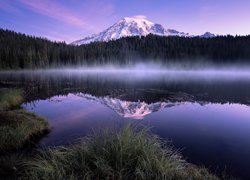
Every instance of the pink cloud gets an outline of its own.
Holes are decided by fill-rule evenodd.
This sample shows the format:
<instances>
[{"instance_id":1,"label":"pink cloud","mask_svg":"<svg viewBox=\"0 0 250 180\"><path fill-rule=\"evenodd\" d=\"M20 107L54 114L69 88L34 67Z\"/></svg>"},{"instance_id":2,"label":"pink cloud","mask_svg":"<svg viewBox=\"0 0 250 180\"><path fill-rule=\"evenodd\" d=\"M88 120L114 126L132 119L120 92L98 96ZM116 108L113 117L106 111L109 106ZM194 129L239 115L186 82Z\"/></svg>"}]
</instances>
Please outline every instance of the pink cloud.
<instances>
[{"instance_id":1,"label":"pink cloud","mask_svg":"<svg viewBox=\"0 0 250 180\"><path fill-rule=\"evenodd\" d=\"M105 27L106 29L108 24L109 26L111 21L113 24L116 15L115 14L115 7L112 1L110 0L85 0L83 1L78 2L78 6L76 10L78 12L84 13L84 18L85 16L87 21L88 20L91 24L95 24L95 29L91 29L95 31L93 31L91 32L96 33L97 33L104 29ZM73 2L74 2L74 0L70 0Z\"/></svg>"},{"instance_id":2,"label":"pink cloud","mask_svg":"<svg viewBox=\"0 0 250 180\"><path fill-rule=\"evenodd\" d=\"M18 0L22 3L27 7L33 11L50 17L59 21L78 27L86 28L90 28L93 27L86 22L88 21L83 20L83 18L76 15L76 14L60 4L59 4L54 1L42 0L44 1L30 0Z\"/></svg>"},{"instance_id":3,"label":"pink cloud","mask_svg":"<svg viewBox=\"0 0 250 180\"><path fill-rule=\"evenodd\" d=\"M29 29L28 33L38 36L44 36L51 40L71 42L77 39L79 39L92 34L98 33L113 23L117 18L115 13L115 8L114 3L110 0L81 0L83 1L68 0L67 3L63 2L59 0L10 0L2 1L0 0L0 10L7 12L11 17L10 19L5 19L6 22L9 21L9 24L17 24L21 27L30 19L30 23L26 25ZM52 19L57 21L61 23L51 23L51 24L42 22L38 23L35 19L28 16L32 13L25 11L27 10L31 11L45 17L49 17L46 19ZM46 24L46 27L41 28L41 24Z\"/></svg>"}]
</instances>

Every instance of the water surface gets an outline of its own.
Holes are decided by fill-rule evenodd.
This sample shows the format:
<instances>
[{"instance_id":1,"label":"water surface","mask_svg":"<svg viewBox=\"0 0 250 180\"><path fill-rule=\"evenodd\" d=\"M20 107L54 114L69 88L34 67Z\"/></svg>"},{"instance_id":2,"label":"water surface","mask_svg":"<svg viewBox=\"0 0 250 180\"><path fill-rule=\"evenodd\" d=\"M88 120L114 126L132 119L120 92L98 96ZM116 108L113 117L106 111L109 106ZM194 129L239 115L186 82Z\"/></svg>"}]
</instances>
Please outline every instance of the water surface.
<instances>
[{"instance_id":1,"label":"water surface","mask_svg":"<svg viewBox=\"0 0 250 180\"><path fill-rule=\"evenodd\" d=\"M93 130L102 129L106 127L118 127L129 121L139 124L151 126L154 133L167 140L171 140L174 146L181 150L185 158L189 162L205 166L218 173L224 171L242 179L249 179L250 155L250 84L250 77L248 73L239 74L220 72L216 73L212 72L162 72L158 73L154 72L133 73L129 72L112 72L108 73L92 72L43 71L35 72L1 73L0 82L0 87L20 87L24 89L27 102L23 103L24 108L47 118L52 128L50 133L40 141L38 147L56 146L75 142Z\"/></svg>"}]
</instances>

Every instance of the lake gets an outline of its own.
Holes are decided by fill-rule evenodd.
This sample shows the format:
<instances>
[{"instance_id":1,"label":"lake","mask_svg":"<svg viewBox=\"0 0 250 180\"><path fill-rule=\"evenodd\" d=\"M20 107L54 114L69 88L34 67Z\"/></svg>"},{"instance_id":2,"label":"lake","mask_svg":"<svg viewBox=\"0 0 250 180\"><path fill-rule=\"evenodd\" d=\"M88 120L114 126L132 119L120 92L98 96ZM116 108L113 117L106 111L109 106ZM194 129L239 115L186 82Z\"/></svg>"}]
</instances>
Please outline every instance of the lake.
<instances>
[{"instance_id":1,"label":"lake","mask_svg":"<svg viewBox=\"0 0 250 180\"><path fill-rule=\"evenodd\" d=\"M0 87L16 87L24 89L26 101L22 106L26 109L47 118L52 128L50 133L39 142L36 148L45 148L49 146L57 146L76 142L82 137L93 131L102 129L119 127L129 122L150 127L152 132L169 141L180 151L188 162L207 167L214 172L219 173L223 172L244 179L250 179L250 124L250 74L246 72L208 71L165 71L153 72L113 71L109 72L69 70L56 70L54 71L25 71L0 73Z\"/></svg>"}]
</instances>

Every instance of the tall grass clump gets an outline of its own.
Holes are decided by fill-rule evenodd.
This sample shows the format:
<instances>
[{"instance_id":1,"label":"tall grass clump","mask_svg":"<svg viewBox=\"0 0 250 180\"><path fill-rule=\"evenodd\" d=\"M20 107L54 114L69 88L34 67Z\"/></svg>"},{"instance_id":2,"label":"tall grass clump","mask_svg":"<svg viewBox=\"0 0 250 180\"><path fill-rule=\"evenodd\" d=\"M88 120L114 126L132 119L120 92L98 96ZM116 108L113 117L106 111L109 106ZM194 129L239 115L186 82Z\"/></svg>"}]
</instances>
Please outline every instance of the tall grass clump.
<instances>
[{"instance_id":1,"label":"tall grass clump","mask_svg":"<svg viewBox=\"0 0 250 180\"><path fill-rule=\"evenodd\" d=\"M6 110L20 105L21 104L23 100L22 91L18 89L0 89L0 111Z\"/></svg>"},{"instance_id":2,"label":"tall grass clump","mask_svg":"<svg viewBox=\"0 0 250 180\"><path fill-rule=\"evenodd\" d=\"M218 179L217 177L209 173L206 169L197 167L190 164L183 160L179 153L170 146L162 142L158 137L151 134L145 129L139 130L131 125L127 125L118 131L106 131L99 133L94 133L86 138L82 139L80 143L78 144L47 150L42 152L33 159L25 164L25 170L22 175L24 179L40 179L41 177L44 179L85 179L191 179L189 180L196 179Z\"/></svg>"},{"instance_id":3,"label":"tall grass clump","mask_svg":"<svg viewBox=\"0 0 250 180\"><path fill-rule=\"evenodd\" d=\"M26 111L20 107L23 100L22 91L17 89L0 89L0 152L12 149L17 149L21 148L24 144L30 143L31 138L41 134L48 129L48 124L46 120L33 114Z\"/></svg>"},{"instance_id":4,"label":"tall grass clump","mask_svg":"<svg viewBox=\"0 0 250 180\"><path fill-rule=\"evenodd\" d=\"M48 129L48 124L46 120L33 114L28 112L21 108L21 104L24 99L22 95L22 91L15 89L0 89L0 179L18 179L18 173L21 168L22 170L22 165L26 158L27 154L25 152L26 147L32 147L30 146L24 146L27 144L32 144L36 141L37 137L45 133Z\"/></svg>"},{"instance_id":5,"label":"tall grass clump","mask_svg":"<svg viewBox=\"0 0 250 180\"><path fill-rule=\"evenodd\" d=\"M3 113L0 113L0 119L2 120L0 128L0 151L3 150L17 149L21 148L26 144L31 143L31 139L36 136L40 135L47 131L49 127L47 121L44 119L35 115L32 113L27 112L24 110L21 109L17 110L7 111Z\"/></svg>"}]
</instances>

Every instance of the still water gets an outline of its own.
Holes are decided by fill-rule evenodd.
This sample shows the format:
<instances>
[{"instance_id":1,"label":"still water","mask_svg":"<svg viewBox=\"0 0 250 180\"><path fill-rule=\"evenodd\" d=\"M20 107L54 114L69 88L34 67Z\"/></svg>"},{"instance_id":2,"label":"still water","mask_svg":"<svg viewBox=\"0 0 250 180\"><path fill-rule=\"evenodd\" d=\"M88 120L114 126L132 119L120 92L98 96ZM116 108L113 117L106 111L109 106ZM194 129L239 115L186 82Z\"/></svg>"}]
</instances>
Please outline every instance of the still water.
<instances>
[{"instance_id":1,"label":"still water","mask_svg":"<svg viewBox=\"0 0 250 180\"><path fill-rule=\"evenodd\" d=\"M250 74L203 72L162 72L158 73L152 72L135 73L131 72L90 72L86 73L77 71L43 71L31 72L9 72L0 74L0 87L19 87L25 90L26 101L22 106L26 109L47 118L52 128L50 133L38 143L38 148L52 146L56 146L75 142L80 138L94 130L99 130L108 127L119 127L128 122L152 127L152 132L169 141L180 150L187 161L199 165L204 166L217 173L226 173L242 179L250 179Z\"/></svg>"}]
</instances>

